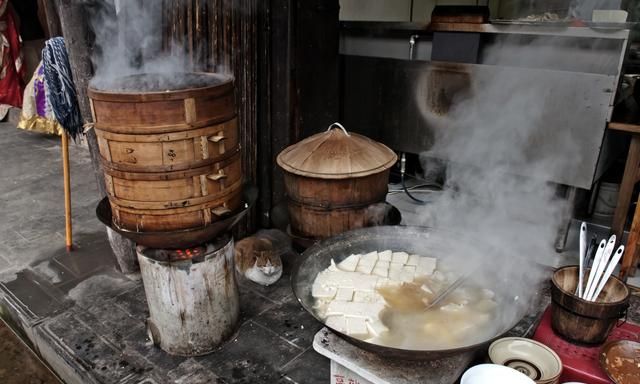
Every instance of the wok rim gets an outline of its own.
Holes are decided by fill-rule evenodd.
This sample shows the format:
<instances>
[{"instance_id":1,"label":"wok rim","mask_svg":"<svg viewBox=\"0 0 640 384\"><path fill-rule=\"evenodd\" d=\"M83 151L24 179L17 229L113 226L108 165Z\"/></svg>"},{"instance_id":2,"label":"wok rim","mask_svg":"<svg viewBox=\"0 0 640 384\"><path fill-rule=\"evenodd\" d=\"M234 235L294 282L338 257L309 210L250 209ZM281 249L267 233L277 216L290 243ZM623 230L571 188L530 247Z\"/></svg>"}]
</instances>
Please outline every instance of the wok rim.
<instances>
[{"instance_id":1,"label":"wok rim","mask_svg":"<svg viewBox=\"0 0 640 384\"><path fill-rule=\"evenodd\" d=\"M488 339L474 344L454 348L444 349L416 350L385 346L371 343L352 337L329 326L317 316L313 308L309 308L303 299L299 296L296 288L301 267L307 259L319 249L339 241L346 240L356 235L369 232L397 230L404 231L420 231L425 232L431 230L454 234L453 230L437 229L425 226L376 226L378 227L361 228L348 231L336 236L317 242L302 253L293 266L290 278L290 282L293 293L300 305L317 321L324 327L348 342L369 352L389 358L419 361L429 361L476 351L489 345L496 340L505 336L526 316L526 312L517 315L511 323L502 331Z\"/></svg>"}]
</instances>

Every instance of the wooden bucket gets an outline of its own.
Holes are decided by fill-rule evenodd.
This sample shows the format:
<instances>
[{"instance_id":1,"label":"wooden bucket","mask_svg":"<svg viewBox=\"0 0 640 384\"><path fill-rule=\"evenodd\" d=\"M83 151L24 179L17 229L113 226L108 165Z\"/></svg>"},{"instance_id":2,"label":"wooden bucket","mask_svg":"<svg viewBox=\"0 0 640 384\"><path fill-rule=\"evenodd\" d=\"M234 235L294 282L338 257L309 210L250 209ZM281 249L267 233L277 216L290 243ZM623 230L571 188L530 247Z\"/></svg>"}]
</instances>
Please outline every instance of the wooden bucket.
<instances>
[{"instance_id":1,"label":"wooden bucket","mask_svg":"<svg viewBox=\"0 0 640 384\"><path fill-rule=\"evenodd\" d=\"M390 170L386 170L376 174L358 178L333 180L310 178L289 173L285 173L285 186L288 198L288 205L292 231L295 235L307 238L318 239L327 238L344 232L353 229L371 226L376 219L371 207L377 203L384 203L388 189L387 182Z\"/></svg>"},{"instance_id":2,"label":"wooden bucket","mask_svg":"<svg viewBox=\"0 0 640 384\"><path fill-rule=\"evenodd\" d=\"M134 75L121 78L110 84L110 90L88 89L106 184L115 224L122 228L138 232L177 230L205 226L241 208L242 174L233 80L230 76L202 73L184 73L170 77L156 74Z\"/></svg>"},{"instance_id":3,"label":"wooden bucket","mask_svg":"<svg viewBox=\"0 0 640 384\"><path fill-rule=\"evenodd\" d=\"M349 230L373 225L384 217L384 212L377 216L375 207L384 202L387 194L390 169L397 160L395 153L382 144L355 133L348 133L344 127L338 123L333 123L326 132L314 135L283 150L277 157L277 162L285 172L284 177L292 235L308 239L321 239L333 236Z\"/></svg>"},{"instance_id":4,"label":"wooden bucket","mask_svg":"<svg viewBox=\"0 0 640 384\"><path fill-rule=\"evenodd\" d=\"M629 304L630 292L627 286L620 280L612 276L606 284L597 302L586 301L574 294L577 287L579 266L568 266L555 271L551 283L552 307L552 327L554 331L569 341L587 344L599 344L604 342L618 321L625 316Z\"/></svg>"}]
</instances>

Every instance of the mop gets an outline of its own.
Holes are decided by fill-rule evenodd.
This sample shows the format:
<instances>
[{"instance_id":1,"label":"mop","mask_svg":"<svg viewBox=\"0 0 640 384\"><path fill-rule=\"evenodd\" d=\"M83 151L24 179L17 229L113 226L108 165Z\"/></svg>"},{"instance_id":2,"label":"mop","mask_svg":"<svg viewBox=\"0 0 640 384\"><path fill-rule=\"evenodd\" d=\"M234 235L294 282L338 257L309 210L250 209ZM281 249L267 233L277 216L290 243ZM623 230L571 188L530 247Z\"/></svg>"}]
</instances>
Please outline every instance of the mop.
<instances>
[{"instance_id":1,"label":"mop","mask_svg":"<svg viewBox=\"0 0 640 384\"><path fill-rule=\"evenodd\" d=\"M47 41L42 52L45 80L49 93L49 98L55 117L64 130L62 134L62 151L64 182L66 250L71 252L72 246L72 233L71 210L69 155L69 137L75 140L83 133L83 126L78 104L76 91L74 85L66 48L62 37L56 37Z\"/></svg>"}]
</instances>

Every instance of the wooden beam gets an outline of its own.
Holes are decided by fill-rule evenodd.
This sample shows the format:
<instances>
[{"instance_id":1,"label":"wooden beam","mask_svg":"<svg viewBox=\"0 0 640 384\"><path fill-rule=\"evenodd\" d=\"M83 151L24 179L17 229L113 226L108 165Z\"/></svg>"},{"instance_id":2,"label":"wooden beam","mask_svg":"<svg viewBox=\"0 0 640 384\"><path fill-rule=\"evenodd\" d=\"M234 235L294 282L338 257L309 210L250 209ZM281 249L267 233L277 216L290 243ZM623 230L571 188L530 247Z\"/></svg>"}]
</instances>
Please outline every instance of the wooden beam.
<instances>
[{"instance_id":1,"label":"wooden beam","mask_svg":"<svg viewBox=\"0 0 640 384\"><path fill-rule=\"evenodd\" d=\"M640 125L624 123L615 122L611 122L607 124L608 129L625 132L636 134L640 134Z\"/></svg>"}]
</instances>

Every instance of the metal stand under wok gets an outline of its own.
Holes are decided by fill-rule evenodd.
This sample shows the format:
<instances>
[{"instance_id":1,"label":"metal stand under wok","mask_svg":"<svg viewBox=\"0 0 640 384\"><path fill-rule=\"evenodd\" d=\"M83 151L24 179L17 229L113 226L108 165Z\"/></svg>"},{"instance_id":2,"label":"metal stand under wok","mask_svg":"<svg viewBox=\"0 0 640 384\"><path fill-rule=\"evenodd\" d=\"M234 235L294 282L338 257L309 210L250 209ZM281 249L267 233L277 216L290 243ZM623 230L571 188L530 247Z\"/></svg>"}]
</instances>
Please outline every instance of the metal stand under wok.
<instances>
[{"instance_id":1,"label":"metal stand under wok","mask_svg":"<svg viewBox=\"0 0 640 384\"><path fill-rule=\"evenodd\" d=\"M339 337L326 328L323 328L315 335L313 345L315 351L331 360L331 375L329 383L333 384L344 383L377 384L454 383L473 360L475 353L472 351L435 360L425 361L415 361L392 359L387 359L377 354L365 351Z\"/></svg>"}]
</instances>

